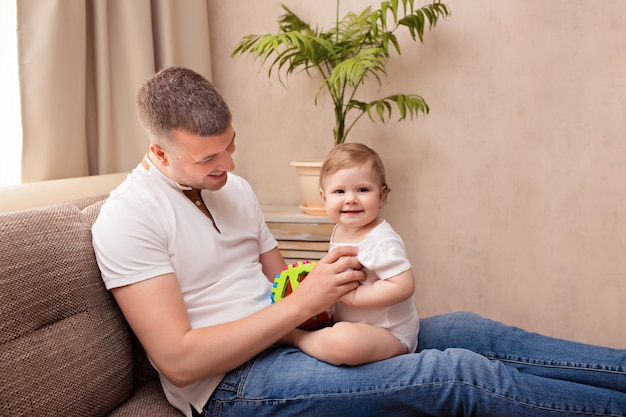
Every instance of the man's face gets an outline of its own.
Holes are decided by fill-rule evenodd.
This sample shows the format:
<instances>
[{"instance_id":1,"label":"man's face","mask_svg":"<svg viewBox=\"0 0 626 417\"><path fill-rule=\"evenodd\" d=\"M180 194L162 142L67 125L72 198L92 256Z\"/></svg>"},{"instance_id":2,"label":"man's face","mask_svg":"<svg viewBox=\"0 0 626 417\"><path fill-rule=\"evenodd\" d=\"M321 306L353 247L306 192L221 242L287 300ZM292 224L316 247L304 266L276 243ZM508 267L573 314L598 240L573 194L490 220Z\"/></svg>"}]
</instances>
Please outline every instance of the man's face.
<instances>
[{"instance_id":1,"label":"man's face","mask_svg":"<svg viewBox=\"0 0 626 417\"><path fill-rule=\"evenodd\" d=\"M173 131L174 143L166 151L160 148L162 155L159 157L169 178L180 184L196 188L214 191L221 189L226 183L228 172L232 171L235 167L232 155L235 151L235 131L231 125L223 134L209 137L202 137L194 135L182 130Z\"/></svg>"}]
</instances>

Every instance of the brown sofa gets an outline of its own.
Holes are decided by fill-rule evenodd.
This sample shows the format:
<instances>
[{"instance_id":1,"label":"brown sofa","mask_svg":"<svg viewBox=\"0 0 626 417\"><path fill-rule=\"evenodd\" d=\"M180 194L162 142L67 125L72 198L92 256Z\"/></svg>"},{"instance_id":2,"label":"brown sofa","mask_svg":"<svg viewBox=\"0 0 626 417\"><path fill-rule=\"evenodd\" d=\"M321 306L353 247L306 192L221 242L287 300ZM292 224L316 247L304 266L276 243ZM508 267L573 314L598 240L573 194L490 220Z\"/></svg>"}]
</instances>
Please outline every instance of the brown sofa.
<instances>
[{"instance_id":1,"label":"brown sofa","mask_svg":"<svg viewBox=\"0 0 626 417\"><path fill-rule=\"evenodd\" d=\"M0 214L0 415L8 417L19 416L157 416L162 417L183 415L166 402L156 374L126 323L114 300L102 283L92 247L90 227L97 214L105 195Z\"/></svg>"}]
</instances>

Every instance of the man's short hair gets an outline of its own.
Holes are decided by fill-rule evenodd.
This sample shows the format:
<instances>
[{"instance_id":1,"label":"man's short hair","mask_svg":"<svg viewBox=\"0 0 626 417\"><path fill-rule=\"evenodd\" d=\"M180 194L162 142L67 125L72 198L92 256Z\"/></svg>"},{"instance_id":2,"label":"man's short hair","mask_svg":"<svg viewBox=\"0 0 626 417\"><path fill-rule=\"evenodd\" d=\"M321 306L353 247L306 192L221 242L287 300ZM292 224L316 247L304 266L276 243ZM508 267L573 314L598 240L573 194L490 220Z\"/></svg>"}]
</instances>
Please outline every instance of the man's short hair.
<instances>
[{"instance_id":1,"label":"man's short hair","mask_svg":"<svg viewBox=\"0 0 626 417\"><path fill-rule=\"evenodd\" d=\"M214 86L203 76L189 69L181 67L169 67L158 72L139 89L136 102L139 119L151 142L163 145L163 141L171 141L173 130L182 130L201 137L214 136L224 133L230 125L232 117L228 106Z\"/></svg>"}]
</instances>

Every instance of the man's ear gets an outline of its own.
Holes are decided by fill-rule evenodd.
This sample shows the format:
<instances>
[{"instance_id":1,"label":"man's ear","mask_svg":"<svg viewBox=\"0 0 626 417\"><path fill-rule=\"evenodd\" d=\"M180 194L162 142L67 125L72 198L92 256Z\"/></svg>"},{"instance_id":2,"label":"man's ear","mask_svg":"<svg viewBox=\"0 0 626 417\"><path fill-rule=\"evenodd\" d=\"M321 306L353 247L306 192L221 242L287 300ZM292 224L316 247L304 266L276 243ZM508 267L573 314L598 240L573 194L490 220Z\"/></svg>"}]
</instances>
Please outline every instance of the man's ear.
<instances>
[{"instance_id":1,"label":"man's ear","mask_svg":"<svg viewBox=\"0 0 626 417\"><path fill-rule=\"evenodd\" d=\"M168 157L166 153L158 144L152 143L151 143L149 147L149 148L152 153L157 159L161 165L166 166L170 165L169 164Z\"/></svg>"}]
</instances>

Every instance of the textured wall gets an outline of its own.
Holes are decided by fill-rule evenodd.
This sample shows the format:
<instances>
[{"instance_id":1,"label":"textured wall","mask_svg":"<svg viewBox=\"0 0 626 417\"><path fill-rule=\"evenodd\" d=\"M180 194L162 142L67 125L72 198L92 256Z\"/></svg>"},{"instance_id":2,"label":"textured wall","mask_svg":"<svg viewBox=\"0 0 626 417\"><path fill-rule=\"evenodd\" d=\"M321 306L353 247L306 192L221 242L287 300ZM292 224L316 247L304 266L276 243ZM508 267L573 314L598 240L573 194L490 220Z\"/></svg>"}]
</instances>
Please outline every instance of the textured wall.
<instances>
[{"instance_id":1,"label":"textured wall","mask_svg":"<svg viewBox=\"0 0 626 417\"><path fill-rule=\"evenodd\" d=\"M473 1L447 0L453 14L425 37L425 45L413 44L402 36L403 55L390 61L390 81L382 85L381 93L412 92L423 95L431 107L431 115L412 122L384 125L362 121L352 138L375 147L386 162L392 193L384 215L405 238L417 274L417 304L422 315L465 309L549 335L626 348L626 118L626 25L626 3L620 0L550 0L477 0ZM276 17L281 11L275 1L210 0L214 81L231 103L238 135L237 172L250 180L262 203L296 204L300 198L290 159L321 156L331 147L332 116L329 107L314 107L313 99L318 83L298 74L290 80L288 90L266 75L250 57L229 57L241 35L274 31ZM310 2L284 0L292 10L327 28L334 20L334 0ZM376 1L343 0L341 10L357 10Z\"/></svg>"}]
</instances>

